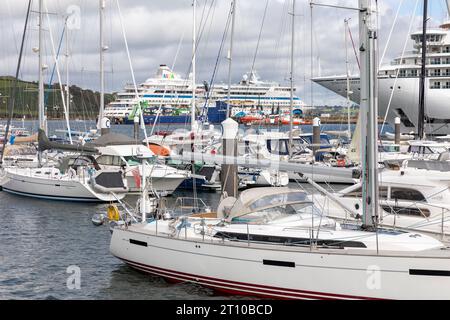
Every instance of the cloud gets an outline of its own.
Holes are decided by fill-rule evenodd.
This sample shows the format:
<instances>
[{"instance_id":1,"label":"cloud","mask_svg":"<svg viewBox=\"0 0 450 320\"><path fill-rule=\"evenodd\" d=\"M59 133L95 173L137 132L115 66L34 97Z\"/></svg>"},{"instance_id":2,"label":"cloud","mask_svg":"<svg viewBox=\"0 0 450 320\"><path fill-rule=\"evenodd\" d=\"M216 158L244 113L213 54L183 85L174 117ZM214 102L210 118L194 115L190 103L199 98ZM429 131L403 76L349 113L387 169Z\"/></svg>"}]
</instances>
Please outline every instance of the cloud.
<instances>
[{"instance_id":1,"label":"cloud","mask_svg":"<svg viewBox=\"0 0 450 320\"><path fill-rule=\"evenodd\" d=\"M176 72L188 76L192 54L191 40L192 20L192 0L120 0L128 42L137 81L141 82L153 75L159 64L175 65ZM49 82L52 62L49 32L50 28L58 45L68 8L71 4L80 7L80 29L70 31L70 74L71 82L86 88L99 89L99 34L98 1L86 0L46 0L51 20L50 27L45 18L45 61L50 67L45 76ZM270 0L266 20L261 32L261 40L255 62L255 67L262 79L286 84L289 77L291 34L291 0ZM358 19L357 12L319 7L313 7L313 75L345 74L344 18L351 18L350 25L357 47L358 35ZM224 50L219 57L219 50L230 10L230 0L198 0L197 19L201 37L197 53L197 80L210 80L217 60L219 63L217 82L226 82L228 69L226 55L229 45L229 38L224 45ZM236 21L232 80L236 82L251 69L260 31L265 2L260 0L238 1ZM127 83L131 82L131 75L122 34L120 19L115 0L106 0L107 5L105 17L105 41L109 48L106 55L107 91L118 91ZM0 40L3 45L0 51L0 74L14 75L27 4L27 0L3 0L0 25ZM311 88L311 30L310 9L308 1L297 1L295 55L295 77L298 94L309 104ZM412 12L410 0L406 0L394 30L384 62L388 62L402 50ZM37 57L31 49L37 46L37 15L33 13L30 22L21 77L28 80L37 80ZM380 53L383 50L398 6L398 0L381 1L379 6L380 36ZM328 91L315 85L313 89L315 103L330 105L344 103L343 99ZM443 6L434 5L432 12L432 21L437 23L443 19ZM356 0L333 0L336 4L350 6L358 5ZM350 47L352 73L358 72L352 48ZM415 18L415 29L420 26L421 6ZM64 58L61 57L61 70L64 71ZM37 1L33 1L35 12L37 9Z\"/></svg>"}]
</instances>

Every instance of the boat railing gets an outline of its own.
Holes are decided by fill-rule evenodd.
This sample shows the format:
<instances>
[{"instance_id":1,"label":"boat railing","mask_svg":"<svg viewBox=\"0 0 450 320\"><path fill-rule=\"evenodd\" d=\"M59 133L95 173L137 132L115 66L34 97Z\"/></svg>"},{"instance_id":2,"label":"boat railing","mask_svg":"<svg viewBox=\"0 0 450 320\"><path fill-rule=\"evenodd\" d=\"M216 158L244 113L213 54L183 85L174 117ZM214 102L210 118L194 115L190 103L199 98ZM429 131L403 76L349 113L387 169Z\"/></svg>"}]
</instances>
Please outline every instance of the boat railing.
<instances>
[{"instance_id":1,"label":"boat railing","mask_svg":"<svg viewBox=\"0 0 450 320\"><path fill-rule=\"evenodd\" d=\"M320 243L319 234L332 234L332 232L318 228L305 227L300 229L307 231L308 236L304 238L298 238L297 241L289 241L290 238L286 238L284 242L280 241L270 240L271 236L267 236L267 240L259 240L254 238L254 234L250 233L250 223L245 224L245 234L240 233L241 237L236 237L236 238L221 232L215 228L218 225L208 224L208 219L204 218L199 218L197 223L193 224L191 216L180 216L172 221L169 225L170 233L164 233L165 236L181 239L189 240L189 229L196 235L201 235L201 239L195 239L196 242L209 243L220 241L223 245L226 240L236 243L245 243L249 248L252 244L267 245L282 245L288 247L300 247L313 249L320 247L329 248L330 246L325 243ZM345 239L341 241L341 246L337 244L331 245L335 248L343 248L346 241ZM158 219L155 220L156 226L156 235L158 235ZM298 230L301 228L285 228L282 230ZM349 239L349 242L355 241Z\"/></svg>"},{"instance_id":2,"label":"boat railing","mask_svg":"<svg viewBox=\"0 0 450 320\"><path fill-rule=\"evenodd\" d=\"M409 226L407 226L406 229L414 229L414 230L435 225L440 224L440 228L439 232L434 232L439 234L442 240L445 236L445 223L450 221L450 208L446 208L442 206L432 204L432 203L414 202L408 206L398 206L397 200L394 205L388 204L390 203L385 204L390 210L390 214L393 214L394 218L393 227L394 229L399 228L404 229L405 227L399 227L397 224L398 217L402 215L402 211L413 209L417 210L425 220L423 221L417 222ZM429 209L423 207L435 208L433 209L441 210L440 214L431 214ZM420 207L418 203L422 204Z\"/></svg>"}]
</instances>

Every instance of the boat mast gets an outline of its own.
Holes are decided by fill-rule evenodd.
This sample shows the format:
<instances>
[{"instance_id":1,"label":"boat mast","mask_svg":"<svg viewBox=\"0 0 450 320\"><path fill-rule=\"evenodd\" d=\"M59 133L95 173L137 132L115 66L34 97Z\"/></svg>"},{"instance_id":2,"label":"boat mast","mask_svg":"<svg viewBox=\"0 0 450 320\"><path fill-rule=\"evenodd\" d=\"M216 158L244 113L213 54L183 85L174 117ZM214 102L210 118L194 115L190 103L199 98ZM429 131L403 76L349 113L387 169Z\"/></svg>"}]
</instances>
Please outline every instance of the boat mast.
<instances>
[{"instance_id":1,"label":"boat mast","mask_svg":"<svg viewBox=\"0 0 450 320\"><path fill-rule=\"evenodd\" d=\"M196 51L197 47L196 22L196 7L197 1L193 0L193 27L192 31L193 39L192 51L193 49L192 58L192 95L191 118L191 129L194 133L197 129L196 124Z\"/></svg>"},{"instance_id":2,"label":"boat mast","mask_svg":"<svg viewBox=\"0 0 450 320\"><path fill-rule=\"evenodd\" d=\"M377 96L378 90L377 71L378 65L376 59L376 47L377 35L374 18L372 15L371 0L359 0L359 6L360 10L359 17L360 46L361 68L361 92L360 111L362 123L367 123L367 126L361 126L361 135L363 150L362 186L363 206L363 227L370 229L376 227L378 212L378 172L377 168L378 162L378 149L377 145L378 133L378 101Z\"/></svg>"},{"instance_id":3,"label":"boat mast","mask_svg":"<svg viewBox=\"0 0 450 320\"><path fill-rule=\"evenodd\" d=\"M232 15L231 32L230 41L229 58L228 56L229 61L228 82L228 94L227 107L227 111L226 118L230 117L231 109L230 105L231 101L231 86L232 66L233 48L234 36L235 26L236 8L236 4L237 0L233 0L232 5Z\"/></svg>"},{"instance_id":4,"label":"boat mast","mask_svg":"<svg viewBox=\"0 0 450 320\"><path fill-rule=\"evenodd\" d=\"M290 124L289 145L289 154L291 158L292 156L293 134L293 116L294 94L294 64L295 42L295 8L296 0L292 0L292 28L291 37L292 35L291 44L291 58L290 83L291 87L290 94Z\"/></svg>"},{"instance_id":5,"label":"boat mast","mask_svg":"<svg viewBox=\"0 0 450 320\"><path fill-rule=\"evenodd\" d=\"M70 93L69 74L69 54L70 56L69 49L69 35L68 20L68 16L65 21L65 28L66 48L66 97L66 105L67 115L70 119Z\"/></svg>"},{"instance_id":6,"label":"boat mast","mask_svg":"<svg viewBox=\"0 0 450 320\"><path fill-rule=\"evenodd\" d=\"M42 51L43 47L43 0L39 0L39 46L38 50L39 62L39 94L38 99L39 113L39 128L43 130L47 133L45 123L45 116L44 93L44 88L43 59L43 55Z\"/></svg>"},{"instance_id":7,"label":"boat mast","mask_svg":"<svg viewBox=\"0 0 450 320\"><path fill-rule=\"evenodd\" d=\"M100 131L101 127L101 123L104 116L104 106L105 102L104 98L105 94L105 87L104 64L105 60L104 57L104 53L105 49L104 42L104 12L106 5L105 0L99 0L99 5L100 27L100 96L99 115L97 127Z\"/></svg>"},{"instance_id":8,"label":"boat mast","mask_svg":"<svg viewBox=\"0 0 450 320\"><path fill-rule=\"evenodd\" d=\"M44 131L47 135L48 134L45 123L45 114L44 91L43 58L42 48L43 50L43 0L39 0L39 42L38 46L39 66L39 80L38 107L39 105L38 111L39 125L39 129ZM40 168L42 165L42 151L38 151L38 164Z\"/></svg>"},{"instance_id":9,"label":"boat mast","mask_svg":"<svg viewBox=\"0 0 450 320\"><path fill-rule=\"evenodd\" d=\"M346 88L347 110L347 136L349 140L351 137L351 132L350 113L351 109L350 94L351 94L350 89L350 82L349 65L348 44L348 32L349 26L348 21L349 23L350 18L348 19L344 19L345 45L346 67Z\"/></svg>"},{"instance_id":10,"label":"boat mast","mask_svg":"<svg viewBox=\"0 0 450 320\"><path fill-rule=\"evenodd\" d=\"M425 110L425 88L426 66L426 55L427 45L426 37L427 23L427 19L428 0L424 0L423 17L422 43L421 71L420 80L419 96L418 129L418 137L421 141L424 137Z\"/></svg>"}]
</instances>

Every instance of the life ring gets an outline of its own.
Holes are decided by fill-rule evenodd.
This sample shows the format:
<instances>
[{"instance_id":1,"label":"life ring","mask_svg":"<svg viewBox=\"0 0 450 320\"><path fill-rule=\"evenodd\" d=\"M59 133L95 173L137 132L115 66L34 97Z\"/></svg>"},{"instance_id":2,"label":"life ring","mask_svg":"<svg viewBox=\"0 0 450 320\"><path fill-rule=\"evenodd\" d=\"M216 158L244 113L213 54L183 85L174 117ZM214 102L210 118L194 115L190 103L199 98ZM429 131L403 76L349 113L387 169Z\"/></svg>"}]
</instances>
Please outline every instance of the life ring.
<instances>
[{"instance_id":1,"label":"life ring","mask_svg":"<svg viewBox=\"0 0 450 320\"><path fill-rule=\"evenodd\" d=\"M118 207L115 205L109 205L107 209L107 215L109 220L112 221L116 221L116 222L120 220L120 213Z\"/></svg>"}]
</instances>

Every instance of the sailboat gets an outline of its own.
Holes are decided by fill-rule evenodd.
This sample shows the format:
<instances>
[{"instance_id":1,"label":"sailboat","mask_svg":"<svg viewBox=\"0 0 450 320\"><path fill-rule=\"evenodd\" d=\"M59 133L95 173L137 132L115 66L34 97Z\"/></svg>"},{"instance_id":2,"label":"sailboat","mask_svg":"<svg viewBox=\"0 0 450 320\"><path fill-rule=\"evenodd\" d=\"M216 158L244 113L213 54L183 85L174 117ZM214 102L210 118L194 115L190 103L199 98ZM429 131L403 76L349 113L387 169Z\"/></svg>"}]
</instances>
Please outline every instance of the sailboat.
<instances>
[{"instance_id":1,"label":"sailboat","mask_svg":"<svg viewBox=\"0 0 450 320\"><path fill-rule=\"evenodd\" d=\"M197 283L220 291L274 298L309 299L450 299L450 251L438 240L421 234L379 228L377 224L378 210L378 193L376 157L377 121L377 104L374 94L376 87L374 64L375 48L374 29L369 23L372 17L371 0L359 0L360 23L361 58L364 65L362 72L361 108L368 118L367 134L362 135L367 143L364 172L364 229L349 228L323 216L318 208L308 200L305 192L283 188L254 189L241 193L239 197L226 197L220 203L216 214L210 212L198 213L188 216L173 216L169 211L156 213L151 220L147 220L147 214L154 213L154 207L146 206L147 200L143 197L140 208L141 216L139 220L133 216L123 217L123 222L113 224L110 250L112 254L137 270L161 276L170 280ZM238 124L227 121L225 136L237 136Z\"/></svg>"},{"instance_id":2,"label":"sailboat","mask_svg":"<svg viewBox=\"0 0 450 320\"><path fill-rule=\"evenodd\" d=\"M92 156L80 155L80 151L88 149L75 145L70 145L65 148L78 154L66 157L56 166L42 166L43 153L46 149L41 146L38 151L38 166L33 168L26 168L18 166L2 166L0 173L0 187L6 192L17 195L43 199L83 202L113 202L124 198L128 192L128 188L120 170L103 170ZM43 46L43 16L44 0L39 0L39 7L39 122L40 126L39 137L45 136L46 128L45 122L42 50Z\"/></svg>"}]
</instances>

